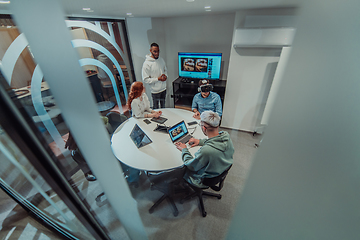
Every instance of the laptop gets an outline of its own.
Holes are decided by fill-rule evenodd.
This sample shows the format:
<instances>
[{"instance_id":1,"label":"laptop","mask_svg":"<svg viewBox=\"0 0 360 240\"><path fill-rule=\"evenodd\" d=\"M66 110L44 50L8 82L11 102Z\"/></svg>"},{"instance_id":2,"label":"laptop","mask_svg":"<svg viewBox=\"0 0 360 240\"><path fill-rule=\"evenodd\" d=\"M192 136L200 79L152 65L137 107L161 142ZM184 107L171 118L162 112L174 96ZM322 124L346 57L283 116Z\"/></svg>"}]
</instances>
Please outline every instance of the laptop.
<instances>
[{"instance_id":1,"label":"laptop","mask_svg":"<svg viewBox=\"0 0 360 240\"><path fill-rule=\"evenodd\" d=\"M130 134L130 137L134 143L137 147L138 148L140 148L151 143L152 143L152 141L142 130L136 123Z\"/></svg>"},{"instance_id":2,"label":"laptop","mask_svg":"<svg viewBox=\"0 0 360 240\"><path fill-rule=\"evenodd\" d=\"M157 123L157 127L153 130L156 131L161 132L166 134L169 132L167 130L169 129L165 126L162 126L158 124Z\"/></svg>"},{"instance_id":3,"label":"laptop","mask_svg":"<svg viewBox=\"0 0 360 240\"><path fill-rule=\"evenodd\" d=\"M168 127L168 132L173 143L177 142L181 142L185 144L189 141L192 136L188 133L188 130L184 121L182 121L180 122L169 128Z\"/></svg>"}]
</instances>

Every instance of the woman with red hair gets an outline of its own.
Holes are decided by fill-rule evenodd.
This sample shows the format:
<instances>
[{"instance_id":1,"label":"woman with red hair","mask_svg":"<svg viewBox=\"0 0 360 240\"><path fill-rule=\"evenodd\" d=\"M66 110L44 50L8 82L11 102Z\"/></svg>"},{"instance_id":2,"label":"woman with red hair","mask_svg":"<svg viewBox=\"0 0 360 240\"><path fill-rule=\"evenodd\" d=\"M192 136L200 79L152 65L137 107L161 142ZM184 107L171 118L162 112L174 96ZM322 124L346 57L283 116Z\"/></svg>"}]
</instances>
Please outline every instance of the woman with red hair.
<instances>
[{"instance_id":1,"label":"woman with red hair","mask_svg":"<svg viewBox=\"0 0 360 240\"><path fill-rule=\"evenodd\" d=\"M131 109L132 111L132 116L138 118L144 117L146 118L150 118L154 117L158 118L163 113L160 111L155 111L150 108L150 103L148 98L145 92L145 88L142 82L139 82L135 81L131 86L127 104L130 111Z\"/></svg>"}]
</instances>

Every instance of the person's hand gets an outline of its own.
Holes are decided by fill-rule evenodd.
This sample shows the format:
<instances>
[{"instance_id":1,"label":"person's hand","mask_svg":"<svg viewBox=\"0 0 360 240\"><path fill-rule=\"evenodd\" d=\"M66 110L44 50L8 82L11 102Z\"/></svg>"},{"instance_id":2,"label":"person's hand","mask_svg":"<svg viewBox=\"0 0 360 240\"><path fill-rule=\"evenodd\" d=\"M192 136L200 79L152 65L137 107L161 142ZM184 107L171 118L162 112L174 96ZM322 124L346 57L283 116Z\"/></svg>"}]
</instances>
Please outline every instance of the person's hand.
<instances>
[{"instance_id":1,"label":"person's hand","mask_svg":"<svg viewBox=\"0 0 360 240\"><path fill-rule=\"evenodd\" d=\"M155 118L159 118L161 115L161 113L162 112L158 111L153 114L155 114Z\"/></svg>"},{"instance_id":2,"label":"person's hand","mask_svg":"<svg viewBox=\"0 0 360 240\"><path fill-rule=\"evenodd\" d=\"M194 147L199 145L199 139L191 138L190 137L189 144L191 147Z\"/></svg>"},{"instance_id":3,"label":"person's hand","mask_svg":"<svg viewBox=\"0 0 360 240\"><path fill-rule=\"evenodd\" d=\"M176 142L178 143L175 143L177 149L181 151L185 148L187 148L185 144L180 142Z\"/></svg>"},{"instance_id":4,"label":"person's hand","mask_svg":"<svg viewBox=\"0 0 360 240\"><path fill-rule=\"evenodd\" d=\"M162 115L162 111L157 111L161 114L159 115Z\"/></svg>"},{"instance_id":5,"label":"person's hand","mask_svg":"<svg viewBox=\"0 0 360 240\"><path fill-rule=\"evenodd\" d=\"M160 81L166 81L166 75L162 74L158 79Z\"/></svg>"},{"instance_id":6,"label":"person's hand","mask_svg":"<svg viewBox=\"0 0 360 240\"><path fill-rule=\"evenodd\" d=\"M200 120L200 112L196 111L193 116L195 119Z\"/></svg>"}]
</instances>

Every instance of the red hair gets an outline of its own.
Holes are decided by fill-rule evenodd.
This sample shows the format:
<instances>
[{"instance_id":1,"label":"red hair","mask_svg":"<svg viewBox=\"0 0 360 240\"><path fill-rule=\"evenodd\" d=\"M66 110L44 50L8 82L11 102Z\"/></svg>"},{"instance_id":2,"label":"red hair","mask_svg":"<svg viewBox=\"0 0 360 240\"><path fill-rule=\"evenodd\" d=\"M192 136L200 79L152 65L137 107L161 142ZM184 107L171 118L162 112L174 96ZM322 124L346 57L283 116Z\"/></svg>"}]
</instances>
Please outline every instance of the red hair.
<instances>
[{"instance_id":1,"label":"red hair","mask_svg":"<svg viewBox=\"0 0 360 240\"><path fill-rule=\"evenodd\" d=\"M142 93L144 88L143 83L141 82L135 81L131 86L130 92L129 94L127 104L130 111L131 109L131 104L133 100L141 96Z\"/></svg>"}]
</instances>

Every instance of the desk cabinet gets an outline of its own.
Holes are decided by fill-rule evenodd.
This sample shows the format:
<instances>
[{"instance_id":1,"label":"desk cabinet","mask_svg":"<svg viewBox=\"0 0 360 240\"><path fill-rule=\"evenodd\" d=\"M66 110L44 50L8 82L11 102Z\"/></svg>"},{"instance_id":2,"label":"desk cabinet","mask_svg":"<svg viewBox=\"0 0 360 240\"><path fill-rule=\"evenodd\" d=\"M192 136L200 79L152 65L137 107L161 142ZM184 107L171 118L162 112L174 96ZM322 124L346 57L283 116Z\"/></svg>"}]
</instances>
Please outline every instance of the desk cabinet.
<instances>
[{"instance_id":1,"label":"desk cabinet","mask_svg":"<svg viewBox=\"0 0 360 240\"><path fill-rule=\"evenodd\" d=\"M180 77L173 81L173 93L172 97L174 101L174 106L175 108L179 108L186 109L191 111L191 107L193 98L198 91L198 84L199 80L197 79L192 79L180 78ZM214 87L213 92L217 93L220 97L223 105L224 101L224 98L226 86L226 80L210 80L210 82Z\"/></svg>"}]
</instances>

